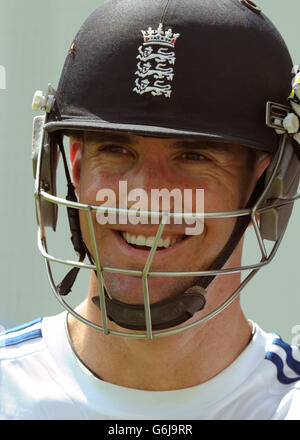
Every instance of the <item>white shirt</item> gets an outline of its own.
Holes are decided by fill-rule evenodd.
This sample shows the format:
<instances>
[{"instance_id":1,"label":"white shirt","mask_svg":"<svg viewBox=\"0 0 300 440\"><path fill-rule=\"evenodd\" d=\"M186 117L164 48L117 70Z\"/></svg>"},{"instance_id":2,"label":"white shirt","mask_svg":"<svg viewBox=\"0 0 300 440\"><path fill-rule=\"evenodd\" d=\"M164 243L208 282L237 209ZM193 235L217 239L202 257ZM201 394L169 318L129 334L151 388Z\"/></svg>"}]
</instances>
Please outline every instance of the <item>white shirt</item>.
<instances>
[{"instance_id":1,"label":"white shirt","mask_svg":"<svg viewBox=\"0 0 300 440\"><path fill-rule=\"evenodd\" d=\"M287 345L276 334L266 334L255 324L255 332L251 342L233 363L214 378L200 385L185 389L172 391L145 391L127 388L107 383L96 377L81 363L72 350L66 333L65 312L56 316L40 319L8 331L0 337L0 419L55 420L189 420L231 420L300 419L300 347Z\"/></svg>"}]
</instances>

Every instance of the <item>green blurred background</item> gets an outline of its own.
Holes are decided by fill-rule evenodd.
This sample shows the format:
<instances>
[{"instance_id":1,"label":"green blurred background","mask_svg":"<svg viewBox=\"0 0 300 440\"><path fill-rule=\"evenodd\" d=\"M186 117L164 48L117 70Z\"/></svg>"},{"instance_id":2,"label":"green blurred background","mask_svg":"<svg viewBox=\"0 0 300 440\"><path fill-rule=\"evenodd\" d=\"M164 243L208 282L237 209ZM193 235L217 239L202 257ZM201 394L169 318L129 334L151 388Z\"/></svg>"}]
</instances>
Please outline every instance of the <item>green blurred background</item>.
<instances>
[{"instance_id":1,"label":"green blurred background","mask_svg":"<svg viewBox=\"0 0 300 440\"><path fill-rule=\"evenodd\" d=\"M45 91L49 82L56 88L66 55L75 34L85 19L99 4L101 0L25 0L0 0L0 65L5 68L0 70L0 146L1 150L0 171L1 228L0 243L0 323L4 328L38 317L52 314L63 310L52 294L48 282L44 263L36 245L36 228L34 208L31 156L31 143L32 119L35 115L31 108L33 94L38 88ZM300 203L297 204L287 232L278 254L270 266L262 270L243 292L242 301L246 315L257 322L266 330L276 331L289 342L294 341L300 343L300 277L299 256L300 234ZM286 41L295 64L300 63L299 28L300 0L259 0L258 4L278 28ZM82 273L70 303L76 304L85 296L88 273ZM66 249L60 238L56 238L55 246L62 257L70 254L70 249ZM248 261L255 253L253 236L246 239ZM69 232L61 220L58 233L69 236ZM6 74L5 90L3 86L4 79L2 74L4 69ZM59 268L59 277L66 272ZM277 71L269 74L276 75Z\"/></svg>"}]
</instances>

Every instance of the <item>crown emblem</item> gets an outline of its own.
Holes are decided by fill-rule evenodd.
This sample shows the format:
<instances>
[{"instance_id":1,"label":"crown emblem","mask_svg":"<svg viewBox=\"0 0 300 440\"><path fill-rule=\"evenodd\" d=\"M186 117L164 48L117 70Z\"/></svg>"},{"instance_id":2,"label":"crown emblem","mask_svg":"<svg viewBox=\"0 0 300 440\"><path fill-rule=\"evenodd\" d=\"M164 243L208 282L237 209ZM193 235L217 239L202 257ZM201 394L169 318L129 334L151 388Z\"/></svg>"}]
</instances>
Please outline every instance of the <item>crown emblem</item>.
<instances>
[{"instance_id":1,"label":"crown emblem","mask_svg":"<svg viewBox=\"0 0 300 440\"><path fill-rule=\"evenodd\" d=\"M143 45L139 46L137 58L138 59L135 84L133 91L141 95L150 93L154 96L164 96L171 99L172 89L171 83L174 77L174 67L176 58L175 53L175 44L180 34L173 34L172 28L164 32L162 22L156 30L149 27L147 31L142 30L143 38Z\"/></svg>"},{"instance_id":2,"label":"crown emblem","mask_svg":"<svg viewBox=\"0 0 300 440\"><path fill-rule=\"evenodd\" d=\"M168 29L165 33L161 22L160 24L156 30L155 30L150 27L149 27L147 31L142 31L142 32L144 39L144 44L156 44L166 45L174 48L176 43L176 41L180 35L181 34L175 33L173 35L172 29Z\"/></svg>"}]
</instances>

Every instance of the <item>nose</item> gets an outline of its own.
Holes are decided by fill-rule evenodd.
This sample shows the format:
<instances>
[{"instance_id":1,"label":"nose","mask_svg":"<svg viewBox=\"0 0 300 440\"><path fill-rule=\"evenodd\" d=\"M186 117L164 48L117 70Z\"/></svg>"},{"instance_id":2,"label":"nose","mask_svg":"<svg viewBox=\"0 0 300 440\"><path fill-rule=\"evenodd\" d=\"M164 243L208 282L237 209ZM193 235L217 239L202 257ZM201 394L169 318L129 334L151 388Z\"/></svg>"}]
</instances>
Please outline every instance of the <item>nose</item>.
<instances>
[{"instance_id":1,"label":"nose","mask_svg":"<svg viewBox=\"0 0 300 440\"><path fill-rule=\"evenodd\" d=\"M167 177L167 171L158 159L153 157L149 160L144 160L137 168L132 170L126 183L127 189L127 194L124 186L120 192L120 199L127 203L127 207L134 210L145 211L153 213L158 212L182 212L182 194L180 190L172 186L171 182ZM162 219L158 216L152 213L150 219L146 216L142 217L146 224L150 221L157 225ZM168 224L174 224L174 218L168 218ZM127 196L126 202L124 201Z\"/></svg>"},{"instance_id":2,"label":"nose","mask_svg":"<svg viewBox=\"0 0 300 440\"><path fill-rule=\"evenodd\" d=\"M133 210L152 212L171 211L173 208L173 201L168 195L168 187L170 190L170 183L167 177L167 162L162 160L157 151L155 155L149 147L148 151L143 152L141 156L126 174L126 180L123 184L123 186L119 192L119 199L124 208L129 208ZM140 223L145 224L159 224L161 218L152 214L142 215L140 219ZM178 209L181 210L181 205Z\"/></svg>"},{"instance_id":3,"label":"nose","mask_svg":"<svg viewBox=\"0 0 300 440\"><path fill-rule=\"evenodd\" d=\"M151 190L165 188L169 187L168 180L166 174L166 170L163 165L161 160L157 157L154 158L152 154L148 157L145 155L141 161L132 170L128 177L128 190L142 189L150 194Z\"/></svg>"}]
</instances>

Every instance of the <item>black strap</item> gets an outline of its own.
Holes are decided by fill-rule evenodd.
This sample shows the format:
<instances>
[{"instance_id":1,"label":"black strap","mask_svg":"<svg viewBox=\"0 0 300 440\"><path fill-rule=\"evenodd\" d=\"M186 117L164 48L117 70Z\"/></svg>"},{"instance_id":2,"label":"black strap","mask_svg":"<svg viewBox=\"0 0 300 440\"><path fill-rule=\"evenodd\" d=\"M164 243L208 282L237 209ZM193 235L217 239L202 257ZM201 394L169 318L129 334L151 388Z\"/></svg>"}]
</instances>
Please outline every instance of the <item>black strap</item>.
<instances>
[{"instance_id":1,"label":"black strap","mask_svg":"<svg viewBox=\"0 0 300 440\"><path fill-rule=\"evenodd\" d=\"M152 330L161 330L170 328L178 325L188 320L198 311L204 308L206 301L204 295L199 292L195 291L192 293L185 293L174 298L155 303L150 306L151 314L151 326ZM144 331L146 329L145 314L145 310L143 305L128 304L109 298L106 294L105 298L107 315L109 319L122 327L127 329ZM100 309L100 300L98 295L92 298L93 303Z\"/></svg>"},{"instance_id":2,"label":"black strap","mask_svg":"<svg viewBox=\"0 0 300 440\"><path fill-rule=\"evenodd\" d=\"M70 207L67 207L68 220L71 233L71 240L74 248L76 252L79 256L79 262L83 261L86 255L87 251L85 244L82 238L80 226L79 215L78 209ZM58 136L57 143L59 146L60 151L62 155L67 182L67 186L68 190L66 198L69 201L73 202L77 202L77 199L74 187L70 176L67 162L63 142L61 136ZM75 266L56 287L58 293L63 296L67 295L71 291L76 279L80 269Z\"/></svg>"},{"instance_id":3,"label":"black strap","mask_svg":"<svg viewBox=\"0 0 300 440\"><path fill-rule=\"evenodd\" d=\"M214 261L208 270L220 270L226 263L243 236L250 222L251 218L250 214L238 217L237 217L235 226L233 231L229 239L223 249L218 256ZM264 188L265 178L265 174L263 174L258 181L254 190L247 204L245 209L249 209L255 204L262 192ZM200 285L206 289L216 276L217 275L203 276L199 281Z\"/></svg>"}]
</instances>

